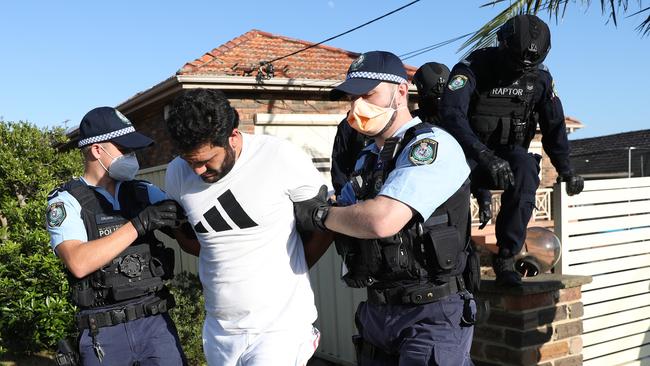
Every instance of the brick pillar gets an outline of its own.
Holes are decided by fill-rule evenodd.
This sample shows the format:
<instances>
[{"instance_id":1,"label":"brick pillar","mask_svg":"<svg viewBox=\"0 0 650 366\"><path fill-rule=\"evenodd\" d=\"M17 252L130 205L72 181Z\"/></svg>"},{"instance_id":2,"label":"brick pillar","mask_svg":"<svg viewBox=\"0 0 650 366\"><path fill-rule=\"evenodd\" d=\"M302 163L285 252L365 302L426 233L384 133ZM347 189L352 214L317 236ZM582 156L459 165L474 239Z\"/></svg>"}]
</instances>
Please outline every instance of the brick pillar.
<instances>
[{"instance_id":1,"label":"brick pillar","mask_svg":"<svg viewBox=\"0 0 650 366\"><path fill-rule=\"evenodd\" d=\"M544 274L539 276L525 279L524 284L521 288L504 289L496 287L493 279L483 279L481 286L481 297L490 301L490 316L486 322L476 326L471 353L475 366L517 365L570 366L582 364L582 324L583 306L581 300L581 286L592 281L590 276L564 276L552 274Z\"/></svg>"}]
</instances>

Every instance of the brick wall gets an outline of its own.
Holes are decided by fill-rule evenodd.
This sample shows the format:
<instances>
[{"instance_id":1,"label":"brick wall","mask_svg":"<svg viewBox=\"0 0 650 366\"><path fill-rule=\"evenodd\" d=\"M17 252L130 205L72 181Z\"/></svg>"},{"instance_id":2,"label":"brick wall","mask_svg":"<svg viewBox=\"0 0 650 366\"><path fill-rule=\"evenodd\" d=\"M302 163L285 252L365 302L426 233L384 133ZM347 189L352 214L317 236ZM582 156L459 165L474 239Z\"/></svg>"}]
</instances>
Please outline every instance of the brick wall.
<instances>
[{"instance_id":1,"label":"brick wall","mask_svg":"<svg viewBox=\"0 0 650 366\"><path fill-rule=\"evenodd\" d=\"M472 357L476 366L519 365L567 366L582 364L582 326L583 306L581 302L581 285L591 281L590 277L578 276L563 276L547 274L525 280L522 288L504 289L495 287L493 280L483 280L481 295L490 302L491 310L487 322L476 326L472 348Z\"/></svg>"},{"instance_id":2,"label":"brick wall","mask_svg":"<svg viewBox=\"0 0 650 366\"><path fill-rule=\"evenodd\" d=\"M256 91L238 92L226 92L231 104L240 114L240 129L245 132L252 133L254 129L254 117L256 113L297 114L343 114L347 112L349 106L348 102L333 102L328 100L326 93L265 92L261 93ZM156 145L137 154L142 169L168 163L176 154L171 139L166 130L164 119L164 107L172 101L175 96L171 96L160 101L151 104L127 114L137 130L154 139Z\"/></svg>"}]
</instances>

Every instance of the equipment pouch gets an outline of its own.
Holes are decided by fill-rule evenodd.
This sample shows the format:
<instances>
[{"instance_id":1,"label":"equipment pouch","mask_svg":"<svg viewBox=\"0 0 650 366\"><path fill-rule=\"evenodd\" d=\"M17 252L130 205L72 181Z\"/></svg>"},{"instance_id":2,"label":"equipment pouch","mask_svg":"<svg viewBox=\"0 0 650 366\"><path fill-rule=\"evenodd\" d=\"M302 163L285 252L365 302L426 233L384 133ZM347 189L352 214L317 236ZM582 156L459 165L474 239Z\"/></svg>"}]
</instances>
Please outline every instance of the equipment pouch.
<instances>
[{"instance_id":1,"label":"equipment pouch","mask_svg":"<svg viewBox=\"0 0 650 366\"><path fill-rule=\"evenodd\" d=\"M93 305L95 301L95 296L93 288L87 285L90 280L83 280L76 284L75 289L72 293L73 303L81 307L85 307Z\"/></svg>"},{"instance_id":2,"label":"equipment pouch","mask_svg":"<svg viewBox=\"0 0 650 366\"><path fill-rule=\"evenodd\" d=\"M55 357L55 362L57 366L79 366L79 355L76 347L72 347L71 342L67 339L62 339L58 341L57 353Z\"/></svg>"},{"instance_id":3,"label":"equipment pouch","mask_svg":"<svg viewBox=\"0 0 650 366\"><path fill-rule=\"evenodd\" d=\"M516 145L518 146L522 145L525 140L528 133L528 125L526 121L520 118L513 118L509 120L511 124L510 133L510 144Z\"/></svg>"},{"instance_id":4,"label":"equipment pouch","mask_svg":"<svg viewBox=\"0 0 650 366\"><path fill-rule=\"evenodd\" d=\"M479 293L480 289L480 259L478 254L474 247L474 243L470 243L469 245L466 265L463 273L463 277L467 290L473 294Z\"/></svg>"},{"instance_id":5,"label":"equipment pouch","mask_svg":"<svg viewBox=\"0 0 650 366\"><path fill-rule=\"evenodd\" d=\"M157 277L153 277L155 278L144 279L132 285L128 283L123 284L120 286L114 286L111 290L112 296L115 301L120 301L141 296L150 293L155 293L163 288L163 284L161 278Z\"/></svg>"},{"instance_id":6,"label":"equipment pouch","mask_svg":"<svg viewBox=\"0 0 650 366\"><path fill-rule=\"evenodd\" d=\"M361 254L358 259L362 261L358 264L362 264L367 269L368 274L372 275L376 275L380 273L382 262L382 249L380 244L378 240L366 240L359 244L361 245L360 250ZM350 270L354 270L352 267Z\"/></svg>"},{"instance_id":7,"label":"equipment pouch","mask_svg":"<svg viewBox=\"0 0 650 366\"><path fill-rule=\"evenodd\" d=\"M386 265L391 272L398 273L403 271L409 267L409 257L408 252L404 245L400 243L386 246L383 247L382 250Z\"/></svg>"},{"instance_id":8,"label":"equipment pouch","mask_svg":"<svg viewBox=\"0 0 650 366\"><path fill-rule=\"evenodd\" d=\"M432 263L436 263L441 270L446 271L452 270L456 264L457 258L462 246L460 245L459 234L456 228L452 227L447 227L442 229L429 231L428 234L431 241L435 257L435 261Z\"/></svg>"}]
</instances>

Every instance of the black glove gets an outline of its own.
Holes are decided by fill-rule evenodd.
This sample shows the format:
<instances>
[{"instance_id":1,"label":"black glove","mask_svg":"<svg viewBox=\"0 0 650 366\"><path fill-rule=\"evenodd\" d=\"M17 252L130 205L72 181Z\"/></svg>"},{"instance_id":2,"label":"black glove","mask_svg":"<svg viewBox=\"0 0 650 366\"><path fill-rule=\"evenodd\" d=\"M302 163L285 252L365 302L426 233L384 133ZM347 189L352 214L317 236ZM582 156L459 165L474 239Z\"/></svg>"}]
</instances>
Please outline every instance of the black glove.
<instances>
[{"instance_id":1,"label":"black glove","mask_svg":"<svg viewBox=\"0 0 650 366\"><path fill-rule=\"evenodd\" d=\"M567 174L561 174L557 179L558 183L562 182L566 182L566 191L569 196L575 195L580 193L584 188L584 179L580 176L571 172Z\"/></svg>"},{"instance_id":2,"label":"black glove","mask_svg":"<svg viewBox=\"0 0 650 366\"><path fill-rule=\"evenodd\" d=\"M485 202L480 202L478 203L479 209L479 221L481 224L478 229L483 229L487 224L490 220L492 217L491 204L490 200Z\"/></svg>"},{"instance_id":3,"label":"black glove","mask_svg":"<svg viewBox=\"0 0 650 366\"><path fill-rule=\"evenodd\" d=\"M330 207L327 201L327 187L323 185L316 196L307 200L299 202L294 202L294 212L297 226L299 231L312 231L319 230L323 231L327 230L324 224L326 218Z\"/></svg>"},{"instance_id":4,"label":"black glove","mask_svg":"<svg viewBox=\"0 0 650 366\"><path fill-rule=\"evenodd\" d=\"M515 185L515 179L509 164L507 161L497 156L490 150L486 149L478 153L478 162L480 166L488 171L491 177L496 189L506 190L510 187Z\"/></svg>"},{"instance_id":5,"label":"black glove","mask_svg":"<svg viewBox=\"0 0 650 366\"><path fill-rule=\"evenodd\" d=\"M131 222L140 236L142 236L151 231L165 227L174 227L179 225L184 216L182 208L174 200L163 200L142 210L138 215L131 219Z\"/></svg>"}]
</instances>

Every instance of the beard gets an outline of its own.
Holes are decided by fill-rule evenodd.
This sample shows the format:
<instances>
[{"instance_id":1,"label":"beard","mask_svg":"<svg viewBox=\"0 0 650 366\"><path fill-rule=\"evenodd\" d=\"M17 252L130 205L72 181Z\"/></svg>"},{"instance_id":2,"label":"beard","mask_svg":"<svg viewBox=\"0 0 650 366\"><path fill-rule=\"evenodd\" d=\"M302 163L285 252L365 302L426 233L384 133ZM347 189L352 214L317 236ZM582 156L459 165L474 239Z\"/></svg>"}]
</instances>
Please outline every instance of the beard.
<instances>
[{"instance_id":1,"label":"beard","mask_svg":"<svg viewBox=\"0 0 650 366\"><path fill-rule=\"evenodd\" d=\"M201 179L206 183L214 183L218 181L228 174L232 169L236 161L235 156L235 152L234 150L228 143L225 148L226 154L222 163L219 169L212 169L208 168L205 172L200 175Z\"/></svg>"}]
</instances>

